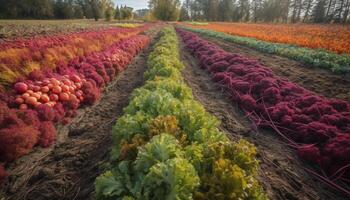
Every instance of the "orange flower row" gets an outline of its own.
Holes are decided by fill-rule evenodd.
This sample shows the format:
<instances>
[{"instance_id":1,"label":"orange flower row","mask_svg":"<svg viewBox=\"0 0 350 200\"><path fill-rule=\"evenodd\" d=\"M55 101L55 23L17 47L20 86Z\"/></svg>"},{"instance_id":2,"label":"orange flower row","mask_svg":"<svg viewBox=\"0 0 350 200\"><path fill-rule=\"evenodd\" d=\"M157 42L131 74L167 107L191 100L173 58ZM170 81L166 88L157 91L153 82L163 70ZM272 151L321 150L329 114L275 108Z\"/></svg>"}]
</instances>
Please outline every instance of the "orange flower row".
<instances>
[{"instance_id":1,"label":"orange flower row","mask_svg":"<svg viewBox=\"0 0 350 200\"><path fill-rule=\"evenodd\" d=\"M270 42L290 44L311 48L322 48L333 52L340 53L350 54L350 26L336 25L317 25L295 24L282 24L278 25L272 24L255 24L233 23L210 23L209 25L201 26L190 26L193 28L199 28L217 31L239 36L255 38L261 40Z\"/></svg>"}]
</instances>

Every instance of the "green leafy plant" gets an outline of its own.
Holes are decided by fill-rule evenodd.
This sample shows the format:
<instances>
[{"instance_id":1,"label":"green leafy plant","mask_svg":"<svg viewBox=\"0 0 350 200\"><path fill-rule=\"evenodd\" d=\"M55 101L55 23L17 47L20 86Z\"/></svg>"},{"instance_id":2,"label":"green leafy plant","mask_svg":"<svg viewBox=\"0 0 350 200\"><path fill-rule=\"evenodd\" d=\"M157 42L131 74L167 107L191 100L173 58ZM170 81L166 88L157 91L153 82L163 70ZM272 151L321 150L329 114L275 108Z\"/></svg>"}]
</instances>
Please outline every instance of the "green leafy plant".
<instances>
[{"instance_id":1,"label":"green leafy plant","mask_svg":"<svg viewBox=\"0 0 350 200\"><path fill-rule=\"evenodd\" d=\"M177 37L173 28L164 28L160 34L160 38L148 60L148 69L145 76L148 80L144 86L134 91L129 104L124 110L125 115L119 118L113 130L113 149L111 153L111 162L109 170L97 178L95 184L97 199L102 200L118 199L127 200L156 200L229 199L268 199L255 177L258 166L255 147L246 141L231 142L225 134L218 129L219 121L213 116L206 112L203 106L194 100L191 90L184 82L180 70L184 68L179 59Z\"/></svg>"}]
</instances>

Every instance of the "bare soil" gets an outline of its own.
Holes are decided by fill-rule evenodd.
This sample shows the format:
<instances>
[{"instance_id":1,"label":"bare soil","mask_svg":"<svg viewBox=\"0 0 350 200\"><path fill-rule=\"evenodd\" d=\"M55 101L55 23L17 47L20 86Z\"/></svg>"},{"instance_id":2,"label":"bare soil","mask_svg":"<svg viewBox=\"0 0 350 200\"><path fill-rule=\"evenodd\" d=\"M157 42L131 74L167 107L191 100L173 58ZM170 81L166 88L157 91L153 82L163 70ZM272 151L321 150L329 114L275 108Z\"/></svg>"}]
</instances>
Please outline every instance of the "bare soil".
<instances>
[{"instance_id":1,"label":"bare soil","mask_svg":"<svg viewBox=\"0 0 350 200\"><path fill-rule=\"evenodd\" d=\"M79 200L77 199L85 200L93 198L94 180L101 172L100 166L108 160L110 148L112 144L112 128L116 121L123 113L123 108L128 104L130 94L134 89L143 85L144 81L143 75L146 69L146 63L148 55L151 51L152 44L138 55L128 67L119 75L115 81L105 88L102 98L96 105L80 110L79 116L72 121L70 125L59 128L58 140L55 146L51 148L45 149L38 148L32 153L11 164L8 170L11 176L0 194L0 199L13 200ZM154 41L157 31L148 33Z\"/></svg>"},{"instance_id":2,"label":"bare soil","mask_svg":"<svg viewBox=\"0 0 350 200\"><path fill-rule=\"evenodd\" d=\"M244 56L257 60L261 63L268 67L273 71L275 75L286 78L292 82L296 83L311 91L323 96L342 99L350 101L350 77L334 74L326 70L318 68L313 68L292 60L278 56L270 54L263 53L244 46L211 37L202 36L202 37L224 49L226 51L234 53L238 53Z\"/></svg>"},{"instance_id":3,"label":"bare soil","mask_svg":"<svg viewBox=\"0 0 350 200\"><path fill-rule=\"evenodd\" d=\"M229 95L222 91L218 85L211 81L209 74L201 69L196 59L184 48L183 44L181 44L181 58L186 67L182 72L186 82L192 89L196 99L202 103L207 111L215 116L222 121L220 129L228 134L234 140L241 138L246 139L257 146L258 152L258 158L260 162L259 179L271 200L277 200L339 200L346 199L335 192L328 189L318 181L311 177L303 170L302 166L306 167L299 159L293 150L287 147L280 138L276 137L272 131L266 130L256 130L245 116L243 112L229 99Z\"/></svg>"}]
</instances>

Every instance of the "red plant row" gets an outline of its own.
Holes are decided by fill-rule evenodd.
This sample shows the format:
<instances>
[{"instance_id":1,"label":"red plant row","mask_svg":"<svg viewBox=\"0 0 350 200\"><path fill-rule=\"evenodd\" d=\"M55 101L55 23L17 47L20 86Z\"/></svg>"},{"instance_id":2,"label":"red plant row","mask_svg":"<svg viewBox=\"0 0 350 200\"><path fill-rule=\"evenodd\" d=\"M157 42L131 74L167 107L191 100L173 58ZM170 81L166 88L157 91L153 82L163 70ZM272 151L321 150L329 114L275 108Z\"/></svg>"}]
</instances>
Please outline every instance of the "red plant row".
<instances>
[{"instance_id":1,"label":"red plant row","mask_svg":"<svg viewBox=\"0 0 350 200\"><path fill-rule=\"evenodd\" d=\"M120 34L122 34L134 32L138 32L144 30L148 26L143 26L133 29L125 29L117 27L101 29L99 30L87 30L75 32L71 32L66 34L62 33L54 35L46 36L42 36L29 39L27 38L19 38L12 40L0 42L0 50L4 51L10 48L20 49L22 48L39 49L43 49L53 47L58 45L62 45L67 44L76 39L101 39L108 36L112 35L115 37Z\"/></svg>"},{"instance_id":2,"label":"red plant row","mask_svg":"<svg viewBox=\"0 0 350 200\"><path fill-rule=\"evenodd\" d=\"M110 46L103 51L90 53L90 54L72 59L69 63L58 63L56 69L49 69L37 70L30 73L27 79L23 79L9 92L0 94L0 162L5 163L10 162L30 152L34 146L48 147L55 141L56 131L54 123L67 123L70 118L75 116L78 108L83 105L90 105L96 102L99 98L101 93L101 89L108 83L114 79L116 75L125 69L125 68L132 60L149 42L149 37L140 35L122 40ZM0 166L0 178L6 175L2 166ZM58 99L51 99L53 95L58 95ZM23 104L28 106L19 108L19 103ZM17 102L20 97L25 102ZM32 100L37 103L32 105ZM46 95L49 99L43 99Z\"/></svg>"},{"instance_id":3,"label":"red plant row","mask_svg":"<svg viewBox=\"0 0 350 200\"><path fill-rule=\"evenodd\" d=\"M95 31L86 31L77 33L63 34L50 37L45 37L35 38L31 40L27 39L23 40L19 39L12 41L0 43L0 87L3 86L2 90L15 82L18 78L27 76L32 71L43 68L55 68L59 62L67 63L72 59L81 56L85 56L92 52L102 51L109 47L112 44L126 38L136 35L147 28L149 26L145 26L133 29L128 29L112 28Z\"/></svg>"},{"instance_id":4,"label":"red plant row","mask_svg":"<svg viewBox=\"0 0 350 200\"><path fill-rule=\"evenodd\" d=\"M177 30L188 48L195 57L199 59L201 68L207 70L211 75L213 80L221 85L231 96L233 101L239 104L240 106L258 127L268 127L273 129L288 141L290 145L296 148L299 156L304 160L316 166L327 175L327 179L328 183L338 180L349 184L350 173L350 104L346 101L335 99L329 99L318 95L284 79L273 75L272 71L255 60L250 59L237 54L226 52L219 47L203 39L192 33L179 29Z\"/></svg>"}]
</instances>

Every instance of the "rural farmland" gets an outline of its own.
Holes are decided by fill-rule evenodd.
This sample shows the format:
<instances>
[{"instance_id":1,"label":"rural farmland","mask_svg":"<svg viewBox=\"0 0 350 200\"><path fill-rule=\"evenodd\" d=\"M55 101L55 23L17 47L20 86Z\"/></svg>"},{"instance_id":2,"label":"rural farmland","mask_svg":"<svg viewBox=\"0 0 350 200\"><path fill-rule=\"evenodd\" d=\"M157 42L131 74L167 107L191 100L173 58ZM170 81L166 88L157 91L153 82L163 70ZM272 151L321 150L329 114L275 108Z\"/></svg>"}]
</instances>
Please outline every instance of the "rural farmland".
<instances>
[{"instance_id":1,"label":"rural farmland","mask_svg":"<svg viewBox=\"0 0 350 200\"><path fill-rule=\"evenodd\" d=\"M345 200L350 198L350 15L350 0L294 0L277 2L273 0L255 1L211 0L207 1L187 0L151 0L143 5L138 1L87 0L67 1L45 0L21 0L16 3L0 0L5 7L0 8L0 200L245 200Z\"/></svg>"}]
</instances>

